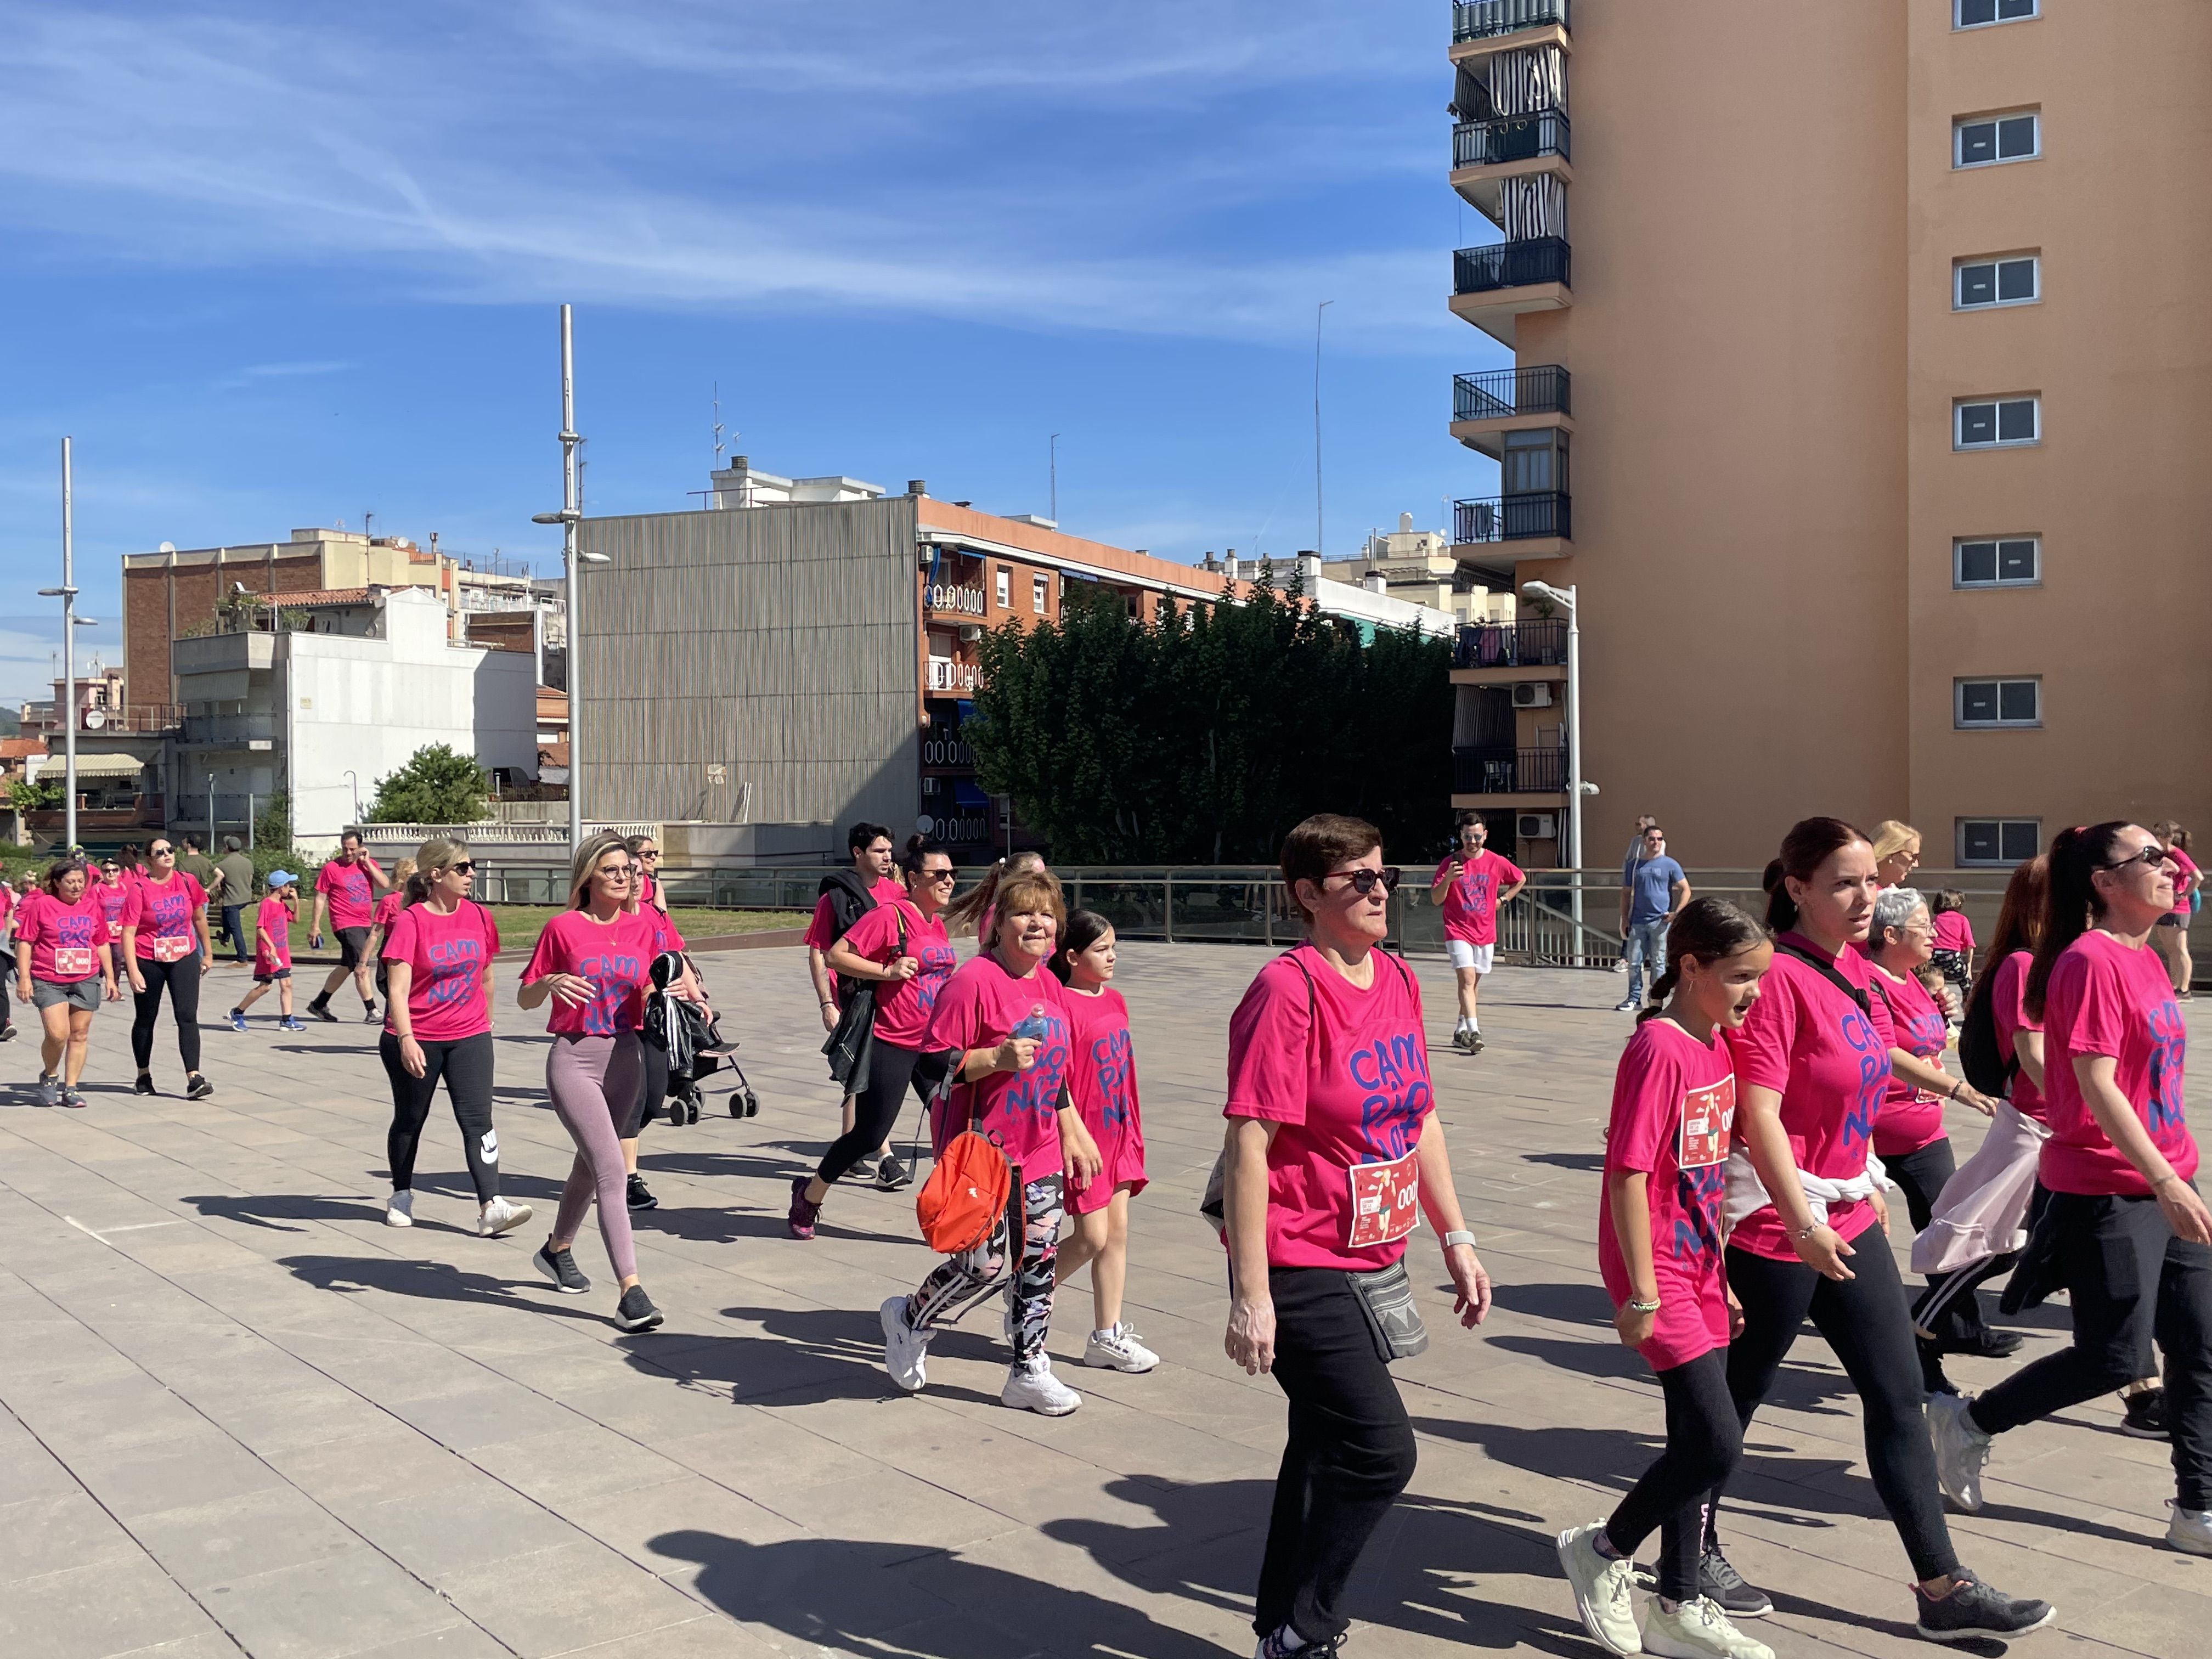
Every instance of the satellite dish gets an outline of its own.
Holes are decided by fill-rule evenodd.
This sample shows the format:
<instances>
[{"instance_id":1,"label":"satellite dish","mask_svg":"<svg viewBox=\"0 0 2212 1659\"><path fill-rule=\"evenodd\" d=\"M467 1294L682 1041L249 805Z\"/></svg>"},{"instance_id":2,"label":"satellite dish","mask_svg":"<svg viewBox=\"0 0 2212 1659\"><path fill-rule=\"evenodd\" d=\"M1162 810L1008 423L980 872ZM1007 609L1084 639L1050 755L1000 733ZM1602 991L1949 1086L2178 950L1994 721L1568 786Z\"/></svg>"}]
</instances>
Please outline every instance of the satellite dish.
<instances>
[{"instance_id":1,"label":"satellite dish","mask_svg":"<svg viewBox=\"0 0 2212 1659\"><path fill-rule=\"evenodd\" d=\"M932 834L936 823L931 815L922 814L916 818L915 824L917 833L925 836Z\"/></svg>"},{"instance_id":2,"label":"satellite dish","mask_svg":"<svg viewBox=\"0 0 2212 1659\"><path fill-rule=\"evenodd\" d=\"M173 543L166 540L160 543L157 549L158 552L165 554L173 553L177 550Z\"/></svg>"},{"instance_id":3,"label":"satellite dish","mask_svg":"<svg viewBox=\"0 0 2212 1659\"><path fill-rule=\"evenodd\" d=\"M106 724L106 717L105 711L96 707L87 710L84 714L83 724L87 730L100 730Z\"/></svg>"}]
</instances>

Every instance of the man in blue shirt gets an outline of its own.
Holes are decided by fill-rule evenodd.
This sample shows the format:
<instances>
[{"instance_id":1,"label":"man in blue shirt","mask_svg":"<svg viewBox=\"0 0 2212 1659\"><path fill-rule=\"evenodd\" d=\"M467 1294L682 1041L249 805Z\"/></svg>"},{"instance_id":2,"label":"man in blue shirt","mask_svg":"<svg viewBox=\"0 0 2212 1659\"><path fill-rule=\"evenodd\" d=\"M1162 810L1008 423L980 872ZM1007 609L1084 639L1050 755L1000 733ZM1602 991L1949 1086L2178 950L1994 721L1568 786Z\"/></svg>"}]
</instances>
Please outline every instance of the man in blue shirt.
<instances>
[{"instance_id":1,"label":"man in blue shirt","mask_svg":"<svg viewBox=\"0 0 2212 1659\"><path fill-rule=\"evenodd\" d=\"M1648 964L1653 987L1665 971L1668 928L1692 895L1681 866L1667 854L1664 830L1654 823L1644 828L1636 858L1624 867L1620 912L1629 980L1628 994L1615 1012L1632 1012L1642 1006L1644 969Z\"/></svg>"}]
</instances>

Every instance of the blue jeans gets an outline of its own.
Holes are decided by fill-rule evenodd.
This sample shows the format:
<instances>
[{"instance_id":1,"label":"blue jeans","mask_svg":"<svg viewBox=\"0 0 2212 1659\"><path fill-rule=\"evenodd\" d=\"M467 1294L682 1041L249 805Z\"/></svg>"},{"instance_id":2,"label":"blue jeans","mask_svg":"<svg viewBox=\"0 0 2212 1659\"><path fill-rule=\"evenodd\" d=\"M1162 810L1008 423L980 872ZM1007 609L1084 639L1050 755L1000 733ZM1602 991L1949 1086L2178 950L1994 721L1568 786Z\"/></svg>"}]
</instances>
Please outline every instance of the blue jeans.
<instances>
[{"instance_id":1,"label":"blue jeans","mask_svg":"<svg viewBox=\"0 0 2212 1659\"><path fill-rule=\"evenodd\" d=\"M1631 925L1626 934L1624 951L1629 975L1628 1000L1641 1001L1644 993L1644 971L1647 964L1654 988L1665 970L1668 923L1664 916Z\"/></svg>"},{"instance_id":2,"label":"blue jeans","mask_svg":"<svg viewBox=\"0 0 2212 1659\"><path fill-rule=\"evenodd\" d=\"M243 905L222 905L220 908L222 928L216 938L218 942L226 939L231 943L236 961L248 961L252 954L242 922Z\"/></svg>"}]
</instances>

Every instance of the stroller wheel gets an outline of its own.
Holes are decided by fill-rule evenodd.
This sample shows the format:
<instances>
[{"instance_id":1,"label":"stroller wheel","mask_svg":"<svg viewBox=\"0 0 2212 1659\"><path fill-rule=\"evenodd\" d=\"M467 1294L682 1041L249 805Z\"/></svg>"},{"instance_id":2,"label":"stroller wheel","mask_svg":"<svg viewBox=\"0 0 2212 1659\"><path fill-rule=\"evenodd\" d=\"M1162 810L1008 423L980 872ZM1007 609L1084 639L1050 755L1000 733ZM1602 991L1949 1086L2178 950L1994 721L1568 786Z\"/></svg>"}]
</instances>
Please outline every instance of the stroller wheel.
<instances>
[{"instance_id":1,"label":"stroller wheel","mask_svg":"<svg viewBox=\"0 0 2212 1659\"><path fill-rule=\"evenodd\" d=\"M700 1120L700 1097L696 1090L686 1092L682 1103L685 1112L685 1122L689 1125L696 1125Z\"/></svg>"}]
</instances>

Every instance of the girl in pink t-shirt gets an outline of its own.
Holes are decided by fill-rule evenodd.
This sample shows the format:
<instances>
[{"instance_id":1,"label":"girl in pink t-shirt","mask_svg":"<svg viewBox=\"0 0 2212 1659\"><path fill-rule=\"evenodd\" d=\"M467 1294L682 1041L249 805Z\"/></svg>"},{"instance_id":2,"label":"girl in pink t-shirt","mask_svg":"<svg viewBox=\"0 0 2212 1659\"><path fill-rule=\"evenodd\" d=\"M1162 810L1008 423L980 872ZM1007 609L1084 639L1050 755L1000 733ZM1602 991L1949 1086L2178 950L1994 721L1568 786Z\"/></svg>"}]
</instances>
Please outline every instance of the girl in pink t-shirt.
<instances>
[{"instance_id":1,"label":"girl in pink t-shirt","mask_svg":"<svg viewBox=\"0 0 2212 1659\"><path fill-rule=\"evenodd\" d=\"M1400 872L1384 864L1379 831L1359 819L1324 813L1291 830L1280 853L1285 889L1306 921L1307 941L1262 967L1231 1019L1221 1203L1233 1294L1224 1346L1251 1375L1271 1371L1290 1401L1290 1436L1279 1471L1253 1621L1265 1655L1334 1644L1349 1623L1340 1600L1360 1553L1414 1471L1414 1437L1387 1364L1395 1351L1368 1298L1407 1289L1401 1262L1418 1212L1438 1233L1461 1322L1472 1327L1487 1314L1492 1291L1462 1216L1434 1102L1419 988L1404 960L1377 949L1389 932L1388 900Z\"/></svg>"},{"instance_id":2,"label":"girl in pink t-shirt","mask_svg":"<svg viewBox=\"0 0 2212 1659\"><path fill-rule=\"evenodd\" d=\"M2035 1361L1978 1398L1931 1401L1930 1422L1945 1494L1970 1511L1982 1504L1982 1473L1995 1435L2052 1414L2151 1373L2154 1334L2165 1351L2177 1487L2166 1541L2185 1553L2212 1555L2212 1418L2203 1407L2212 1383L2212 1215L2192 1184L2199 1154L2183 1114L2186 1029L2171 984L2148 942L2159 918L2172 910L2174 863L2154 836L2134 823L2117 821L2061 832L2049 850L2049 896L2025 1001L2044 1020L2045 1096L2051 1135L2041 1152L2041 1182L2051 1194L2028 1252L2070 1293L2073 1345Z\"/></svg>"},{"instance_id":3,"label":"girl in pink t-shirt","mask_svg":"<svg viewBox=\"0 0 2212 1659\"><path fill-rule=\"evenodd\" d=\"M213 1095L213 1086L200 1071L201 1033L198 1016L202 977L213 967L204 891L196 877L178 866L174 840L163 835L150 843L151 870L131 884L123 915L123 939L117 954L135 995L131 1045L137 1072L133 1091L144 1096L158 1093L151 1075L155 1028L166 990L176 1028L179 1055L186 1074L186 1097L197 1100Z\"/></svg>"},{"instance_id":4,"label":"girl in pink t-shirt","mask_svg":"<svg viewBox=\"0 0 2212 1659\"><path fill-rule=\"evenodd\" d=\"M1684 1625L1705 1617L1697 1604L1705 1503L1741 1457L1741 1433L1725 1370L1733 1313L1723 1264L1722 1201L1735 1111L1734 1060L1722 1032L1741 1026L1772 957L1760 924L1727 902L1705 896L1690 901L1669 928L1669 962L1619 1065L1606 1143L1605 1188L1599 1212L1598 1260L1620 1339L1653 1365L1665 1401L1667 1448L1607 1519L1561 1533L1558 1550L1590 1633L1610 1650L1634 1650L1627 1588L1635 1551L1656 1528L1661 1534L1659 1597L1646 1632L1689 1641Z\"/></svg>"},{"instance_id":5,"label":"girl in pink t-shirt","mask_svg":"<svg viewBox=\"0 0 2212 1659\"><path fill-rule=\"evenodd\" d=\"M16 996L38 1012L43 1032L38 1097L40 1105L82 1108L88 1103L76 1087L85 1063L91 1022L102 1000L120 1000L112 947L106 937L105 919L88 890L88 870L82 860L63 859L47 866L41 887L21 897L14 916Z\"/></svg>"},{"instance_id":6,"label":"girl in pink t-shirt","mask_svg":"<svg viewBox=\"0 0 2212 1659\"><path fill-rule=\"evenodd\" d=\"M2202 883L2202 873L2189 850L2191 833L2179 823L2168 821L2152 826L2152 833L2161 842L2174 868L2174 901L2168 913L2157 921L2150 941L2167 969L2178 1001L2192 998L2193 963L2189 944L2189 925L2197 903L2196 894Z\"/></svg>"},{"instance_id":7,"label":"girl in pink t-shirt","mask_svg":"<svg viewBox=\"0 0 2212 1659\"><path fill-rule=\"evenodd\" d=\"M1064 1212L1064 1171L1080 1183L1097 1177L1100 1157L1069 1096L1070 1025L1060 983L1044 969L1064 925L1065 908L1058 881L1047 873L1028 873L1001 882L993 913L997 930L985 951L956 971L937 997L925 1042L930 1050L951 1053L952 1087L933 1109L933 1142L939 1153L954 1135L971 1127L996 1141L1020 1182L1024 1236L1016 1248L1002 1229L979 1250L945 1260L912 1295L890 1297L879 1308L888 1370L896 1385L911 1393L924 1386L927 1342L1011 1267L1006 1330L1015 1357L1000 1395L1006 1406L1058 1416L1079 1408L1082 1397L1054 1376L1044 1344L1049 1328L1059 1232Z\"/></svg>"},{"instance_id":8,"label":"girl in pink t-shirt","mask_svg":"<svg viewBox=\"0 0 2212 1659\"><path fill-rule=\"evenodd\" d=\"M1127 1268L1129 1202L1147 1184L1135 1069L1127 1004L1110 983L1116 966L1116 940L1111 924L1094 911L1074 911L1050 966L1065 988L1073 1043L1069 1088L1085 1126L1098 1148L1103 1167L1090 1182L1073 1187L1068 1206L1073 1228L1059 1255L1057 1281L1063 1284L1086 1264L1091 1268L1095 1320L1084 1357L1086 1364L1138 1374L1152 1370L1158 1361L1121 1316Z\"/></svg>"}]
</instances>

